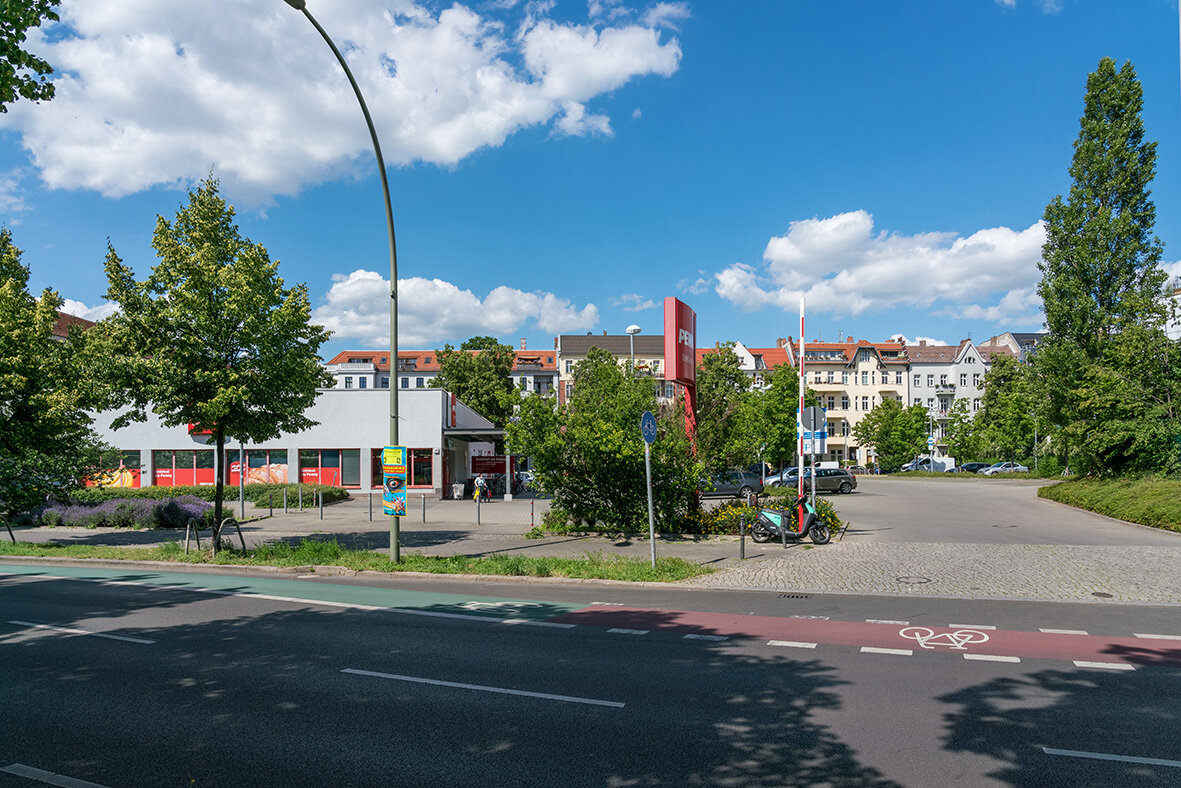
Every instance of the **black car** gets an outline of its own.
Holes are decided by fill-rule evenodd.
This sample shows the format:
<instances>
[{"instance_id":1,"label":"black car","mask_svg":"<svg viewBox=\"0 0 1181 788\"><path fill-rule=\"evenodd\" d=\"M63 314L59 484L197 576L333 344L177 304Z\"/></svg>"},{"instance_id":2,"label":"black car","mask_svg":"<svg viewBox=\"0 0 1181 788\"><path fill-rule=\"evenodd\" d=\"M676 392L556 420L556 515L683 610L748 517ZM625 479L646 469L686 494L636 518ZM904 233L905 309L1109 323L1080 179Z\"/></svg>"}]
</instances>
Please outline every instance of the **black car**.
<instances>
[{"instance_id":1,"label":"black car","mask_svg":"<svg viewBox=\"0 0 1181 788\"><path fill-rule=\"evenodd\" d=\"M959 465L957 469L961 472L968 473L976 473L985 468L990 467L991 463L979 462L969 462Z\"/></svg>"},{"instance_id":2,"label":"black car","mask_svg":"<svg viewBox=\"0 0 1181 788\"><path fill-rule=\"evenodd\" d=\"M761 494L763 490L761 474L752 472L748 469L737 469L716 475L707 480L703 480L700 486L700 493L702 497L744 497L752 492Z\"/></svg>"},{"instance_id":3,"label":"black car","mask_svg":"<svg viewBox=\"0 0 1181 788\"><path fill-rule=\"evenodd\" d=\"M816 488L818 492L838 492L843 494L852 492L857 486L857 480L855 475L846 469L819 468L815 470ZM790 488L798 487L798 469L790 469L779 478L778 485ZM804 490L811 490L812 469L805 468Z\"/></svg>"}]
</instances>

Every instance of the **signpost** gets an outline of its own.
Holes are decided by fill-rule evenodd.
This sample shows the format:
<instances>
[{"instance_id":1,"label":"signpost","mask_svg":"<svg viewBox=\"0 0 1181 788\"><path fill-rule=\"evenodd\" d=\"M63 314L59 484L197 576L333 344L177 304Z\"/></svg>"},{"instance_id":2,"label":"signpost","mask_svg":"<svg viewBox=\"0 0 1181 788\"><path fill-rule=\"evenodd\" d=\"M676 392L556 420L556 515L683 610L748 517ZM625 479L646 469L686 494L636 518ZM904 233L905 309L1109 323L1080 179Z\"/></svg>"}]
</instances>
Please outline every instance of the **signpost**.
<instances>
[{"instance_id":1,"label":"signpost","mask_svg":"<svg viewBox=\"0 0 1181 788\"><path fill-rule=\"evenodd\" d=\"M652 488L650 456L650 449L657 436L657 426L655 418L651 412L645 410L641 419L641 433L645 443L645 462L650 540L651 563L654 568L656 564L655 537Z\"/></svg>"},{"instance_id":2,"label":"signpost","mask_svg":"<svg viewBox=\"0 0 1181 788\"><path fill-rule=\"evenodd\" d=\"M403 446L385 446L382 451L383 489L383 514L391 516L400 517L406 515L407 488L407 449Z\"/></svg>"}]
</instances>

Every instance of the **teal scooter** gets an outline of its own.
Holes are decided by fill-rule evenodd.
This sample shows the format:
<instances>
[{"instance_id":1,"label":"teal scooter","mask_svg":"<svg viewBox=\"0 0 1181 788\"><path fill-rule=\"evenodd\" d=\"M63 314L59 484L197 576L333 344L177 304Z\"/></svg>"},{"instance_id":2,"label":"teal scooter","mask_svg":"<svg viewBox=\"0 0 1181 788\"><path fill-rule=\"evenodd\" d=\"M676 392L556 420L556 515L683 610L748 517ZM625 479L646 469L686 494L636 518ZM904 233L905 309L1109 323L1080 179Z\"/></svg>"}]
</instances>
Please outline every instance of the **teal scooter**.
<instances>
[{"instance_id":1,"label":"teal scooter","mask_svg":"<svg viewBox=\"0 0 1181 788\"><path fill-rule=\"evenodd\" d=\"M785 537L798 542L807 536L815 544L820 545L827 544L831 539L831 534L827 526L818 519L816 511L805 495L796 499L794 509L803 506L803 517L798 530L790 526L792 512L788 510L762 508L758 510L758 518L752 526L751 533L753 541L764 544L774 538L781 539Z\"/></svg>"}]
</instances>

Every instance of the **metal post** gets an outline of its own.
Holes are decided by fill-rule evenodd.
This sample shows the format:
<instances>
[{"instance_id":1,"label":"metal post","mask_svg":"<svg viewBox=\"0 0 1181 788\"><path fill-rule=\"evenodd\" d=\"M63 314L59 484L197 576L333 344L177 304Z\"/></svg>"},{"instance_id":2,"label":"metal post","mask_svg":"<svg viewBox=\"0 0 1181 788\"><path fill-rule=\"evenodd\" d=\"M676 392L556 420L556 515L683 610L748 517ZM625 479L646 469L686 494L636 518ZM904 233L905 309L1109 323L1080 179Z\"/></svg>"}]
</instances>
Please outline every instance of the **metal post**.
<instances>
[{"instance_id":1,"label":"metal post","mask_svg":"<svg viewBox=\"0 0 1181 788\"><path fill-rule=\"evenodd\" d=\"M422 511L422 523L426 524L426 497L425 493L421 493Z\"/></svg>"},{"instance_id":2,"label":"metal post","mask_svg":"<svg viewBox=\"0 0 1181 788\"><path fill-rule=\"evenodd\" d=\"M479 493L478 487L475 498L476 500L476 515L477 525L481 525L481 501L482 497Z\"/></svg>"},{"instance_id":3,"label":"metal post","mask_svg":"<svg viewBox=\"0 0 1181 788\"><path fill-rule=\"evenodd\" d=\"M302 483L298 487L298 501L299 509L301 513L303 512L302 493Z\"/></svg>"},{"instance_id":4,"label":"metal post","mask_svg":"<svg viewBox=\"0 0 1181 788\"><path fill-rule=\"evenodd\" d=\"M268 492L268 500L269 516L273 518L273 491Z\"/></svg>"},{"instance_id":5,"label":"metal post","mask_svg":"<svg viewBox=\"0 0 1181 788\"><path fill-rule=\"evenodd\" d=\"M184 551L187 556L189 553L189 547L190 531L192 526L192 522L190 519L186 524L186 531L184 543Z\"/></svg>"},{"instance_id":6,"label":"metal post","mask_svg":"<svg viewBox=\"0 0 1181 788\"><path fill-rule=\"evenodd\" d=\"M368 497L368 517L369 521L373 521L373 496L372 491Z\"/></svg>"},{"instance_id":7,"label":"metal post","mask_svg":"<svg viewBox=\"0 0 1181 788\"><path fill-rule=\"evenodd\" d=\"M530 501L531 512L530 510L530 521L531 529L535 527L534 516L534 501L532 498Z\"/></svg>"},{"instance_id":8,"label":"metal post","mask_svg":"<svg viewBox=\"0 0 1181 788\"><path fill-rule=\"evenodd\" d=\"M240 518L245 520L245 506L244 491L245 475L244 446L240 441L239 452L239 490Z\"/></svg>"},{"instance_id":9,"label":"metal post","mask_svg":"<svg viewBox=\"0 0 1181 788\"><path fill-rule=\"evenodd\" d=\"M804 486L803 426L802 420L804 408L806 383L805 364L805 298L800 297L800 327L799 356L798 360L799 372L797 430L798 472L797 497L802 499ZM798 524L803 522L803 506L802 501L797 507ZM783 548L787 547L786 528L784 525L781 529Z\"/></svg>"},{"instance_id":10,"label":"metal post","mask_svg":"<svg viewBox=\"0 0 1181 788\"><path fill-rule=\"evenodd\" d=\"M652 489L650 455L650 444L645 440L645 463L647 487L648 518L649 520L650 542L651 562L652 566L656 567L656 554Z\"/></svg>"},{"instance_id":11,"label":"metal post","mask_svg":"<svg viewBox=\"0 0 1181 788\"><path fill-rule=\"evenodd\" d=\"M390 418L389 431L390 445L399 445L399 424L397 370L398 342L397 336L398 320L397 308L398 298L398 279L395 231L387 175L378 137L371 116L359 87L344 57L324 29L306 8L306 0L284 0L287 4L304 14L330 48L347 77L360 106L371 138L382 188L386 218L390 265L390 305L389 309L390 343L389 365L390 369L389 404ZM400 517L390 515L390 558L396 563L400 561Z\"/></svg>"},{"instance_id":12,"label":"metal post","mask_svg":"<svg viewBox=\"0 0 1181 788\"><path fill-rule=\"evenodd\" d=\"M319 519L323 521L323 505L324 507L323 498L323 491L317 491L318 495L319 515Z\"/></svg>"},{"instance_id":13,"label":"metal post","mask_svg":"<svg viewBox=\"0 0 1181 788\"><path fill-rule=\"evenodd\" d=\"M288 512L288 489L286 484L283 489L283 505L284 513L287 514Z\"/></svg>"},{"instance_id":14,"label":"metal post","mask_svg":"<svg viewBox=\"0 0 1181 788\"><path fill-rule=\"evenodd\" d=\"M746 511L743 509L740 516L740 560L745 560L745 548L746 520Z\"/></svg>"}]
</instances>

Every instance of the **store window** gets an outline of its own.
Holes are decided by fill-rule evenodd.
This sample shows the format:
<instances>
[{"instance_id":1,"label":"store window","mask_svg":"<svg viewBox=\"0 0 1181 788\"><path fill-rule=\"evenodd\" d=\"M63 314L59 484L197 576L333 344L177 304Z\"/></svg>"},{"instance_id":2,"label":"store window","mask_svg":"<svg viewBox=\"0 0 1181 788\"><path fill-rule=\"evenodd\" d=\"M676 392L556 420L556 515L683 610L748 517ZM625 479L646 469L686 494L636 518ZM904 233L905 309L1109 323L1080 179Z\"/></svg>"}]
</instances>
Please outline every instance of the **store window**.
<instances>
[{"instance_id":1,"label":"store window","mask_svg":"<svg viewBox=\"0 0 1181 788\"><path fill-rule=\"evenodd\" d=\"M360 485L360 449L301 449L299 453L300 481L307 484L323 484L335 486L355 487Z\"/></svg>"},{"instance_id":2,"label":"store window","mask_svg":"<svg viewBox=\"0 0 1181 788\"><path fill-rule=\"evenodd\" d=\"M136 450L116 451L103 457L103 470L96 473L86 481L87 486L99 486L111 488L137 488L141 486L141 467L140 452Z\"/></svg>"},{"instance_id":3,"label":"store window","mask_svg":"<svg viewBox=\"0 0 1181 788\"><path fill-rule=\"evenodd\" d=\"M268 483L283 484L288 482L288 461L286 449L248 449L245 454L247 473L244 483ZM228 469L227 484L238 485L239 462L237 450L227 449L226 456Z\"/></svg>"},{"instance_id":4,"label":"store window","mask_svg":"<svg viewBox=\"0 0 1181 788\"><path fill-rule=\"evenodd\" d=\"M153 464L152 484L158 486L172 486L211 485L215 483L214 464L214 453L213 449L189 450L156 450L152 452Z\"/></svg>"},{"instance_id":5,"label":"store window","mask_svg":"<svg viewBox=\"0 0 1181 788\"><path fill-rule=\"evenodd\" d=\"M410 466L408 473L409 485L416 487L431 487L433 483L432 450L428 449L411 449L409 453Z\"/></svg>"}]
</instances>

